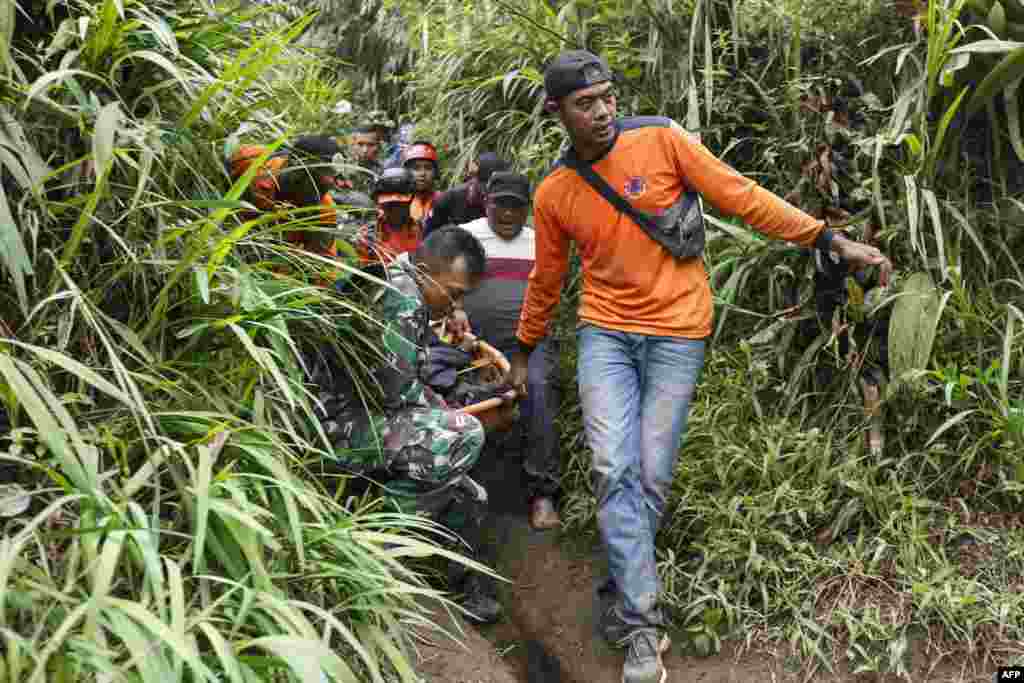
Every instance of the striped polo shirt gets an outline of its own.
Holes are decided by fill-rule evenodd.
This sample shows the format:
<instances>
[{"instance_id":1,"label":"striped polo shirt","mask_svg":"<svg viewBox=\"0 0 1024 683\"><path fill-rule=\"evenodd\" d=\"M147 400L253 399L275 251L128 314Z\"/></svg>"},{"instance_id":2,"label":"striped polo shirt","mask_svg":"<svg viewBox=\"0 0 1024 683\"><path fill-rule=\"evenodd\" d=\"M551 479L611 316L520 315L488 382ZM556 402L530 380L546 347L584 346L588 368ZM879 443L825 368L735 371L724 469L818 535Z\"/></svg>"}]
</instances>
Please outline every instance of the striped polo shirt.
<instances>
[{"instance_id":1,"label":"striped polo shirt","mask_svg":"<svg viewBox=\"0 0 1024 683\"><path fill-rule=\"evenodd\" d=\"M481 284L478 288L466 296L464 306L475 333L489 343L505 353L515 350L517 346L516 332L529 277L534 265L535 251L534 230L527 226L512 240L502 239L491 230L487 218L483 217L460 226L474 235L483 244L487 257L487 271Z\"/></svg>"}]
</instances>

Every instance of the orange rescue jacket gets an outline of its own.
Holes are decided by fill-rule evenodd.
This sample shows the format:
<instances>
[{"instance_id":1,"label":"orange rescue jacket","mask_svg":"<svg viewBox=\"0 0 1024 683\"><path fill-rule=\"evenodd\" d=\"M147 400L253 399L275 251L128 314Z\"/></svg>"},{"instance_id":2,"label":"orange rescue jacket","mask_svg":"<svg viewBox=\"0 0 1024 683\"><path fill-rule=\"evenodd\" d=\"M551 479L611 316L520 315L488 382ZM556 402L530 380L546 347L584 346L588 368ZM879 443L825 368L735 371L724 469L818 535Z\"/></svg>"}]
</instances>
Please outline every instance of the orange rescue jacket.
<instances>
[{"instance_id":1,"label":"orange rescue jacket","mask_svg":"<svg viewBox=\"0 0 1024 683\"><path fill-rule=\"evenodd\" d=\"M578 319L606 328L650 335L702 339L711 334L714 304L702 258L677 260L625 215L618 212L577 173L560 162L540 184L535 194L534 211L536 258L522 309L517 335L523 344L534 347L543 336L559 298L568 263L570 240L576 243L582 264L583 286ZM813 244L825 225L730 168L672 120L656 116L619 119L617 136L610 150L593 164L594 170L612 187L641 210L654 214L671 206L684 189L694 189L722 213L735 215L766 235L806 245Z\"/></svg>"}]
</instances>

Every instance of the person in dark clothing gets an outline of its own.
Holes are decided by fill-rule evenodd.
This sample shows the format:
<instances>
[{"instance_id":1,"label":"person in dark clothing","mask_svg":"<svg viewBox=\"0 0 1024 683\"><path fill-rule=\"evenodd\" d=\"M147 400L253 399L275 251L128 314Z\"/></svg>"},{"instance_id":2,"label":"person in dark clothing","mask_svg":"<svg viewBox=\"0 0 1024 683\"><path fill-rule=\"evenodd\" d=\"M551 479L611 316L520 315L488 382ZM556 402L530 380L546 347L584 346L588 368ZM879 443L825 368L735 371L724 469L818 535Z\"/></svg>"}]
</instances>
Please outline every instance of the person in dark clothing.
<instances>
[{"instance_id":1,"label":"person in dark clothing","mask_svg":"<svg viewBox=\"0 0 1024 683\"><path fill-rule=\"evenodd\" d=\"M525 175L509 172L495 172L491 176L485 192L486 216L460 226L479 239L487 254L487 272L478 289L467 295L464 307L476 335L508 356L519 350L516 334L529 276L535 261L534 230L525 225L530 209L530 184ZM561 401L557 383L558 348L554 339L550 335L537 345L529 358L528 394L520 404L520 419L504 442L524 454L523 467L526 474L530 524L535 530L549 530L561 525L555 502L560 486L560 465L559 434L555 421Z\"/></svg>"},{"instance_id":2,"label":"person in dark clothing","mask_svg":"<svg viewBox=\"0 0 1024 683\"><path fill-rule=\"evenodd\" d=\"M879 298L881 284L876 278L878 272L854 268L847 260L816 248L802 249L802 254L814 263L814 317L802 321L798 329L799 348L803 351L821 333L835 333L840 356L859 369L859 382L866 414L870 422L866 437L868 449L873 455L881 456L884 445L881 393L890 371L888 359L888 336L892 307L884 306L877 310L869 304L870 297ZM833 381L838 370L827 361L822 360L814 372L819 391ZM859 291L862 298L860 316L851 315L849 291ZM798 282L794 282L787 294L788 304L799 306ZM872 232L865 236L865 241L871 241ZM851 277L854 286L847 285Z\"/></svg>"},{"instance_id":3,"label":"person in dark clothing","mask_svg":"<svg viewBox=\"0 0 1024 683\"><path fill-rule=\"evenodd\" d=\"M363 125L353 130L349 140L348 154L350 163L354 164L357 168L350 169L350 176L349 181L353 188L368 195L372 190L375 180L382 173L383 168L379 160L381 145L376 128L369 125Z\"/></svg>"},{"instance_id":4,"label":"person in dark clothing","mask_svg":"<svg viewBox=\"0 0 1024 683\"><path fill-rule=\"evenodd\" d=\"M478 171L465 182L445 192L434 202L431 213L424 224L424 238L437 228L449 224L461 225L485 217L484 198L484 190L493 172L511 170L511 163L502 159L492 152L483 152L476 161Z\"/></svg>"}]
</instances>

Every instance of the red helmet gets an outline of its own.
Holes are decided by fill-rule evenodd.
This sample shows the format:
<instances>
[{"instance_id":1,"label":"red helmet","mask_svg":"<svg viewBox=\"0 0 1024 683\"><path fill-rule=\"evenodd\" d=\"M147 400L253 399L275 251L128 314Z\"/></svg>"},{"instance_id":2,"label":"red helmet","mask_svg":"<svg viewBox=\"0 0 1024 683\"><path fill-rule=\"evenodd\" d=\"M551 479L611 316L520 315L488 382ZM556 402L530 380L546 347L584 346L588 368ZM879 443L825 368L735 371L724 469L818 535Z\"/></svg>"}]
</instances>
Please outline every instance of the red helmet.
<instances>
[{"instance_id":1,"label":"red helmet","mask_svg":"<svg viewBox=\"0 0 1024 683\"><path fill-rule=\"evenodd\" d=\"M438 165L438 154L436 149L430 142L416 142L407 147L402 156L403 166L414 160L424 159L429 160L434 163L435 167Z\"/></svg>"}]
</instances>

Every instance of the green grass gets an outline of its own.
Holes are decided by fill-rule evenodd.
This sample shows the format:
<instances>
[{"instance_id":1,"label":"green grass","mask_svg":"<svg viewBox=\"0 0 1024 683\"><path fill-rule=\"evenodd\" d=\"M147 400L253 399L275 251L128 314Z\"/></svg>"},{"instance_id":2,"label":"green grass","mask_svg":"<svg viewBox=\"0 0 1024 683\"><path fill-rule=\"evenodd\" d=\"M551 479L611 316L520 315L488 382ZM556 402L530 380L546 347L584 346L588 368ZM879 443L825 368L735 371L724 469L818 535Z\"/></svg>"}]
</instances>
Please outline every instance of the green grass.
<instances>
[{"instance_id":1,"label":"green grass","mask_svg":"<svg viewBox=\"0 0 1024 683\"><path fill-rule=\"evenodd\" d=\"M359 380L364 363L379 353L367 335L376 323L359 304L310 284L335 265L287 246L281 233L309 223L309 211L253 217L244 195L249 176L231 184L223 168L223 152L238 140L278 144L289 135L334 125L330 109L351 90L323 55L295 44L313 16L288 17L264 7L246 9L189 2L107 2L62 5L51 20L34 2L25 6L42 25L31 44L22 32L2 34L3 182L0 210L3 285L0 289L0 404L13 429L0 437L0 473L31 497L28 510L6 520L0 547L0 631L5 652L0 677L12 681L130 680L135 681L352 681L415 680L405 633L409 623L423 623L416 598L441 595L409 558L456 556L450 534L420 518L389 513L381 504L350 497L313 415L313 400L304 383L304 363L310 350L332 344Z\"/></svg>"},{"instance_id":2,"label":"green grass","mask_svg":"<svg viewBox=\"0 0 1024 683\"><path fill-rule=\"evenodd\" d=\"M1019 266L1021 188L1010 165L1020 135L991 107L979 144L940 75L960 37L945 2L930 2L930 30L919 38L883 3L645 2L643 11L617 0L556 6L536 0L428 4L319 1L317 21L300 6L239 8L195 2L105 2L56 5L52 20L27 0L21 7L43 21L38 33L0 31L0 242L0 399L14 427L0 444L3 476L32 495L29 511L9 520L0 547L0 619L6 680L322 680L412 679L404 623L419 618L414 598L434 591L421 574L420 556L444 556L440 529L349 497L313 420L301 370L305 351L331 342L357 371L378 352L367 339L374 323L357 302L328 295L311 284L330 264L287 247L280 234L305 218L298 212L253 220L244 201L246 178L233 185L223 172L222 152L238 141L276 143L296 132L334 131L353 122L331 112L338 99L412 113L419 132L447 149L445 167L453 177L480 148L497 148L539 180L565 141L555 121L539 116L540 69L561 47L583 43L603 52L623 75L622 112L667 114L700 131L713 149L773 190L812 210L835 200L803 171L824 143L846 156L849 173L836 181L865 218L877 218L880 242L896 263L900 283L927 272L941 307L905 306L915 325L936 329L933 347L894 380L884 398L886 450L870 456L856 375L825 336L808 350L784 329L769 345L749 341L773 322L788 281L809 296L809 274L788 248L745 236L739 225L714 218L708 258L719 320L658 545L666 598L695 653L711 653L727 638L779 651L799 670L907 673L914 657L965 664L968 674L1023 660L1024 541L1019 514L1024 488L1024 277ZM573 532L595 530L588 458L572 381L576 349L567 338L564 356L565 517ZM844 132L806 105L843 97L859 122ZM569 285L559 330L568 338L579 275ZM819 363L837 367L833 382L819 387L812 368ZM865 86L864 98L848 92L854 78Z\"/></svg>"}]
</instances>

